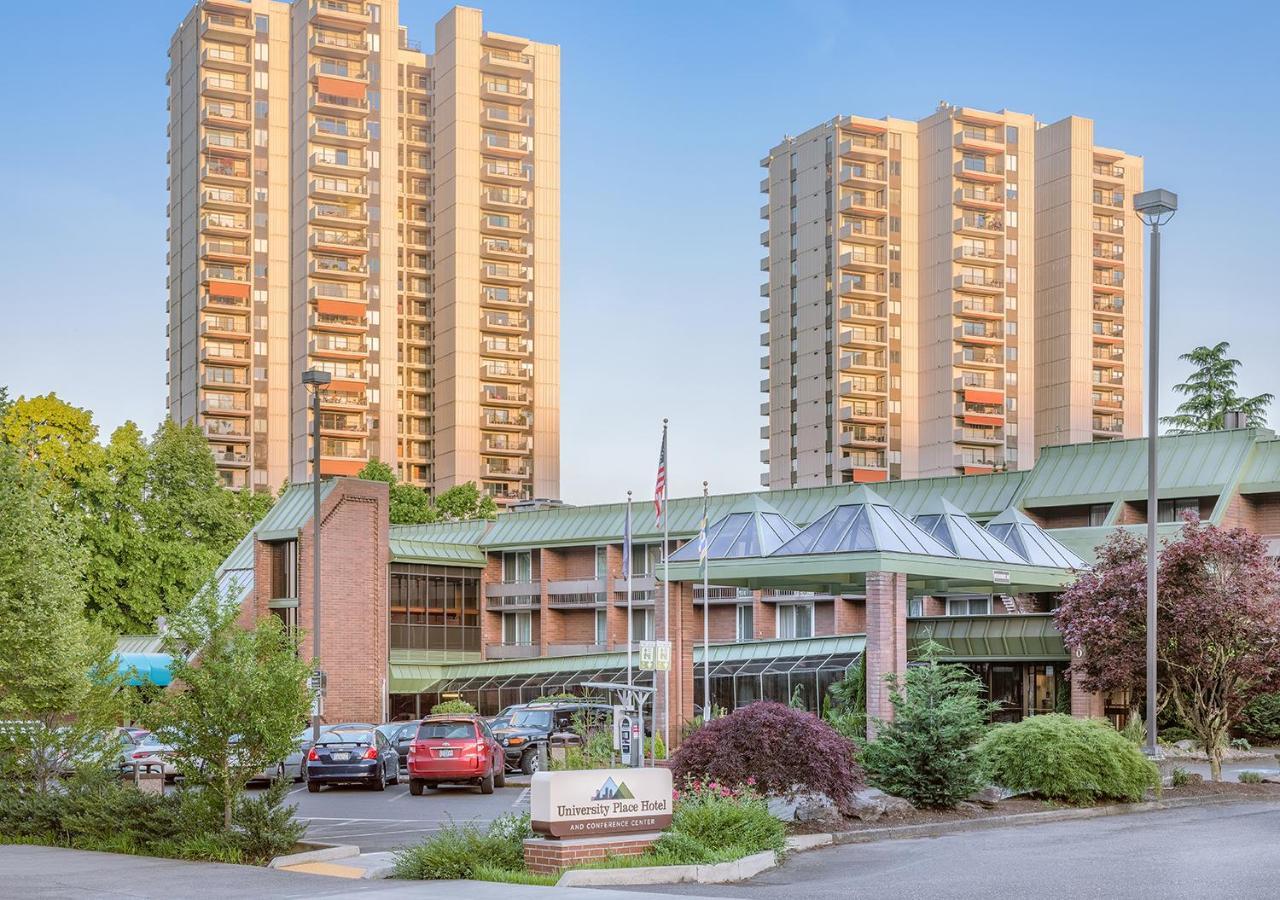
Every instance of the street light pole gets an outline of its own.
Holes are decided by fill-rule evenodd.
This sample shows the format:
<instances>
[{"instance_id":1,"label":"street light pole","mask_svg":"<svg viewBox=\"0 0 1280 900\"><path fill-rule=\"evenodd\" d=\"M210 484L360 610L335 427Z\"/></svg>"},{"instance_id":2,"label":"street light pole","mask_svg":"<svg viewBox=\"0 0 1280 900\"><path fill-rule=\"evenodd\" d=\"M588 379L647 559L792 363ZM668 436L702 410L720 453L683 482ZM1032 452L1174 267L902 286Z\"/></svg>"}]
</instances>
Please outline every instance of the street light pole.
<instances>
[{"instance_id":1,"label":"street light pole","mask_svg":"<svg viewBox=\"0 0 1280 900\"><path fill-rule=\"evenodd\" d=\"M320 695L325 686L320 663L321 599L321 483L320 462L321 440L320 394L322 390L332 379L331 373L321 370L312 369L303 372L302 380L311 392L312 430L312 506L313 534L312 633L313 655L316 664L315 687L317 695L312 714L312 744L318 743L321 723Z\"/></svg>"},{"instance_id":2,"label":"street light pole","mask_svg":"<svg viewBox=\"0 0 1280 900\"><path fill-rule=\"evenodd\" d=\"M1148 375L1147 381L1148 399L1147 554L1146 586L1147 590L1146 677L1146 745L1144 751L1150 758L1158 758L1160 753L1157 741L1157 625L1158 599L1157 588L1158 458L1159 319L1160 281L1160 226L1171 219L1177 207L1177 195L1165 190L1158 189L1139 193L1134 198L1135 210L1144 223L1151 228L1151 256Z\"/></svg>"}]
</instances>

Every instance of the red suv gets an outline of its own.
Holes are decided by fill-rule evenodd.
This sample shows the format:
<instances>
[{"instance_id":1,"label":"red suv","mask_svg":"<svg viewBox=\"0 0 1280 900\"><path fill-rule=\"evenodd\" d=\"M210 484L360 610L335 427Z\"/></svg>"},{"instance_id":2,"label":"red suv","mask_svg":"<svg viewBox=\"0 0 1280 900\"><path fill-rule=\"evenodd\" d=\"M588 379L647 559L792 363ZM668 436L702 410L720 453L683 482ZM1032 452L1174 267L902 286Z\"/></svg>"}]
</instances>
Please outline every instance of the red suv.
<instances>
[{"instance_id":1,"label":"red suv","mask_svg":"<svg viewBox=\"0 0 1280 900\"><path fill-rule=\"evenodd\" d=\"M482 794L492 794L495 787L505 786L504 752L487 725L478 715L431 715L422 721L409 747L407 768L411 795L420 796L424 788L435 789L442 783L478 785Z\"/></svg>"}]
</instances>

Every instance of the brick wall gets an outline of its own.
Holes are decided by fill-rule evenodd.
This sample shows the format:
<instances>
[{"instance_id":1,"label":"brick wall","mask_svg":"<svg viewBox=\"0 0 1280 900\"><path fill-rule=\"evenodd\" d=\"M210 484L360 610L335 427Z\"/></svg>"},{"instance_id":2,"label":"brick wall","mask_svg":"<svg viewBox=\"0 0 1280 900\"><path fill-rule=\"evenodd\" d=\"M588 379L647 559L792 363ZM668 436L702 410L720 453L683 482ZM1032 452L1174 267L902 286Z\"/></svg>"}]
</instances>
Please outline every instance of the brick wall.
<instances>
[{"instance_id":1,"label":"brick wall","mask_svg":"<svg viewBox=\"0 0 1280 900\"><path fill-rule=\"evenodd\" d=\"M867 708L868 716L888 720L893 718L893 712L884 678L888 674L905 675L907 658L906 645L906 576L898 573L874 572L866 575L866 610ZM874 726L868 722L868 736L874 738Z\"/></svg>"},{"instance_id":2,"label":"brick wall","mask_svg":"<svg viewBox=\"0 0 1280 900\"><path fill-rule=\"evenodd\" d=\"M594 839L558 839L536 838L526 839L524 843L524 859L526 867L531 872L549 874L556 873L566 868L610 856L631 856L640 855L650 848L659 836L656 832Z\"/></svg>"},{"instance_id":3,"label":"brick wall","mask_svg":"<svg viewBox=\"0 0 1280 900\"><path fill-rule=\"evenodd\" d=\"M388 582L389 552L388 486L380 482L342 478L321 506L321 665L328 674L328 688L323 717L325 721L380 721L384 718L385 688L388 660ZM312 527L309 520L300 530L298 542L299 626L306 632L302 648L303 657L312 657L312 584L313 552ZM262 559L262 547L255 548L255 563Z\"/></svg>"},{"instance_id":4,"label":"brick wall","mask_svg":"<svg viewBox=\"0 0 1280 900\"><path fill-rule=\"evenodd\" d=\"M1027 515L1037 524L1046 529L1076 527L1088 527L1090 523L1090 505L1078 505L1077 506L1049 507L1033 510L1027 510Z\"/></svg>"},{"instance_id":5,"label":"brick wall","mask_svg":"<svg viewBox=\"0 0 1280 900\"><path fill-rule=\"evenodd\" d=\"M839 635L865 633L866 627L866 603L864 599L837 598L833 604L834 620L831 633Z\"/></svg>"}]
</instances>

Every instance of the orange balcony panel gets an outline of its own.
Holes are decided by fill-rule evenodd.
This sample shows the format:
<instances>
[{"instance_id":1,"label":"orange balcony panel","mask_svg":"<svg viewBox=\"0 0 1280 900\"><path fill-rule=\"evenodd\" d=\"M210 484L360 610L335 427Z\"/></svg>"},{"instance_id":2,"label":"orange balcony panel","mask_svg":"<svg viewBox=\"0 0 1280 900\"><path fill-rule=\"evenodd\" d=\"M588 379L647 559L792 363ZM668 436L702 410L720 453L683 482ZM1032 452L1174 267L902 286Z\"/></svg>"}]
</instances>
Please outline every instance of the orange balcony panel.
<instances>
[{"instance_id":1,"label":"orange balcony panel","mask_svg":"<svg viewBox=\"0 0 1280 900\"><path fill-rule=\"evenodd\" d=\"M250 284L210 279L208 288L210 295L215 296L231 297L239 299L246 300L250 297L251 289Z\"/></svg>"},{"instance_id":2,"label":"orange balcony panel","mask_svg":"<svg viewBox=\"0 0 1280 900\"><path fill-rule=\"evenodd\" d=\"M317 312L328 315L334 315L350 317L361 317L366 314L368 308L366 304L325 298L321 298L316 301Z\"/></svg>"},{"instance_id":3,"label":"orange balcony panel","mask_svg":"<svg viewBox=\"0 0 1280 900\"><path fill-rule=\"evenodd\" d=\"M853 468L852 473L854 483L863 483L882 482L888 480L888 474L886 470L881 469L859 468Z\"/></svg>"},{"instance_id":4,"label":"orange balcony panel","mask_svg":"<svg viewBox=\"0 0 1280 900\"><path fill-rule=\"evenodd\" d=\"M322 75L317 75L316 80L317 92L350 99L364 99L366 92L366 86L362 83L340 79Z\"/></svg>"},{"instance_id":5,"label":"orange balcony panel","mask_svg":"<svg viewBox=\"0 0 1280 900\"><path fill-rule=\"evenodd\" d=\"M1005 399L1003 393L999 392L978 389L966 388L964 391L964 400L966 403L985 404L1003 404Z\"/></svg>"},{"instance_id":6,"label":"orange balcony panel","mask_svg":"<svg viewBox=\"0 0 1280 900\"><path fill-rule=\"evenodd\" d=\"M967 465L963 467L963 475L978 475L991 474L995 465L987 466L977 466ZM322 472L323 470L323 461L322 463Z\"/></svg>"},{"instance_id":7,"label":"orange balcony panel","mask_svg":"<svg viewBox=\"0 0 1280 900\"><path fill-rule=\"evenodd\" d=\"M320 463L321 476L355 476L363 469L366 463L362 460L352 459L338 459L322 457Z\"/></svg>"},{"instance_id":8,"label":"orange balcony panel","mask_svg":"<svg viewBox=\"0 0 1280 900\"><path fill-rule=\"evenodd\" d=\"M362 392L366 390L368 385L361 381L357 381L338 379L333 379L328 386L327 389L331 391L356 392Z\"/></svg>"},{"instance_id":9,"label":"orange balcony panel","mask_svg":"<svg viewBox=\"0 0 1280 900\"><path fill-rule=\"evenodd\" d=\"M963 421L965 425L988 426L1000 426L1004 424L1004 420L1003 416L995 415L970 414L963 415Z\"/></svg>"}]
</instances>

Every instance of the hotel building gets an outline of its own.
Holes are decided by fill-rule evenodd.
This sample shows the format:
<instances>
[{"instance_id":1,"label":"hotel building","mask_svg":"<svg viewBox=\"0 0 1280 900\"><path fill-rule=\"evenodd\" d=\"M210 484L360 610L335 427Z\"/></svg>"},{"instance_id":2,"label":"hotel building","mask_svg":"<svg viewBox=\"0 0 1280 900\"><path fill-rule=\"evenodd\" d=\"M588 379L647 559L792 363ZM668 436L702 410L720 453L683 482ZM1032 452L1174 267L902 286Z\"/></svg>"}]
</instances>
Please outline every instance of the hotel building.
<instances>
[{"instance_id":1,"label":"hotel building","mask_svg":"<svg viewBox=\"0 0 1280 900\"><path fill-rule=\"evenodd\" d=\"M436 26L434 53L424 53L399 22L396 0L200 0L172 37L169 54L169 408L177 422L197 421L208 437L223 481L233 487L267 490L310 477L310 399L300 380L304 369L322 369L333 377L321 398L321 473L327 476L353 475L373 458L392 465L402 480L438 491L472 480L501 502L559 495L559 47L484 30L480 11L456 6Z\"/></svg>"},{"instance_id":2,"label":"hotel building","mask_svg":"<svg viewBox=\"0 0 1280 900\"><path fill-rule=\"evenodd\" d=\"M879 675L903 671L921 641L931 637L980 675L1005 722L1052 710L1123 718L1129 699L1086 694L1063 679L1071 659L1051 616L1058 595L1115 529L1145 530L1145 438L1045 447L1034 467L982 475L899 480L877 485L796 488L710 497L710 589L704 592L695 547L702 497L670 500L670 623L663 622L662 532L641 516L633 538L631 623L634 640L672 637L671 707L673 740L701 703L704 665L716 705L730 710L761 698L817 707L829 685L866 654L869 713L886 718L891 712ZM413 526L389 526L385 484L339 477L323 484L322 654L331 687L324 714L328 720L379 721L423 714L444 695L463 697L488 715L510 705L596 682L625 680L628 611L622 549L625 503L506 512L496 520ZM1258 534L1280 555L1280 439L1265 429L1160 437L1162 468L1157 530L1162 541L1176 536L1184 515ZM311 493L309 485L295 484L220 567L221 584L239 596L246 624L272 614L294 627L311 622ZM130 638L127 650L154 651L158 641ZM703 615L708 616L709 651L702 651ZM314 655L306 636L302 655Z\"/></svg>"},{"instance_id":3,"label":"hotel building","mask_svg":"<svg viewBox=\"0 0 1280 900\"><path fill-rule=\"evenodd\" d=\"M944 104L920 121L841 116L780 143L762 161L764 273L762 384L763 485L777 488L1027 469L1045 446L1141 435L1141 348L1142 232L1126 203L1142 186L1142 159L1094 145L1092 121L1072 116L1048 126L1023 113L986 111Z\"/></svg>"}]
</instances>

